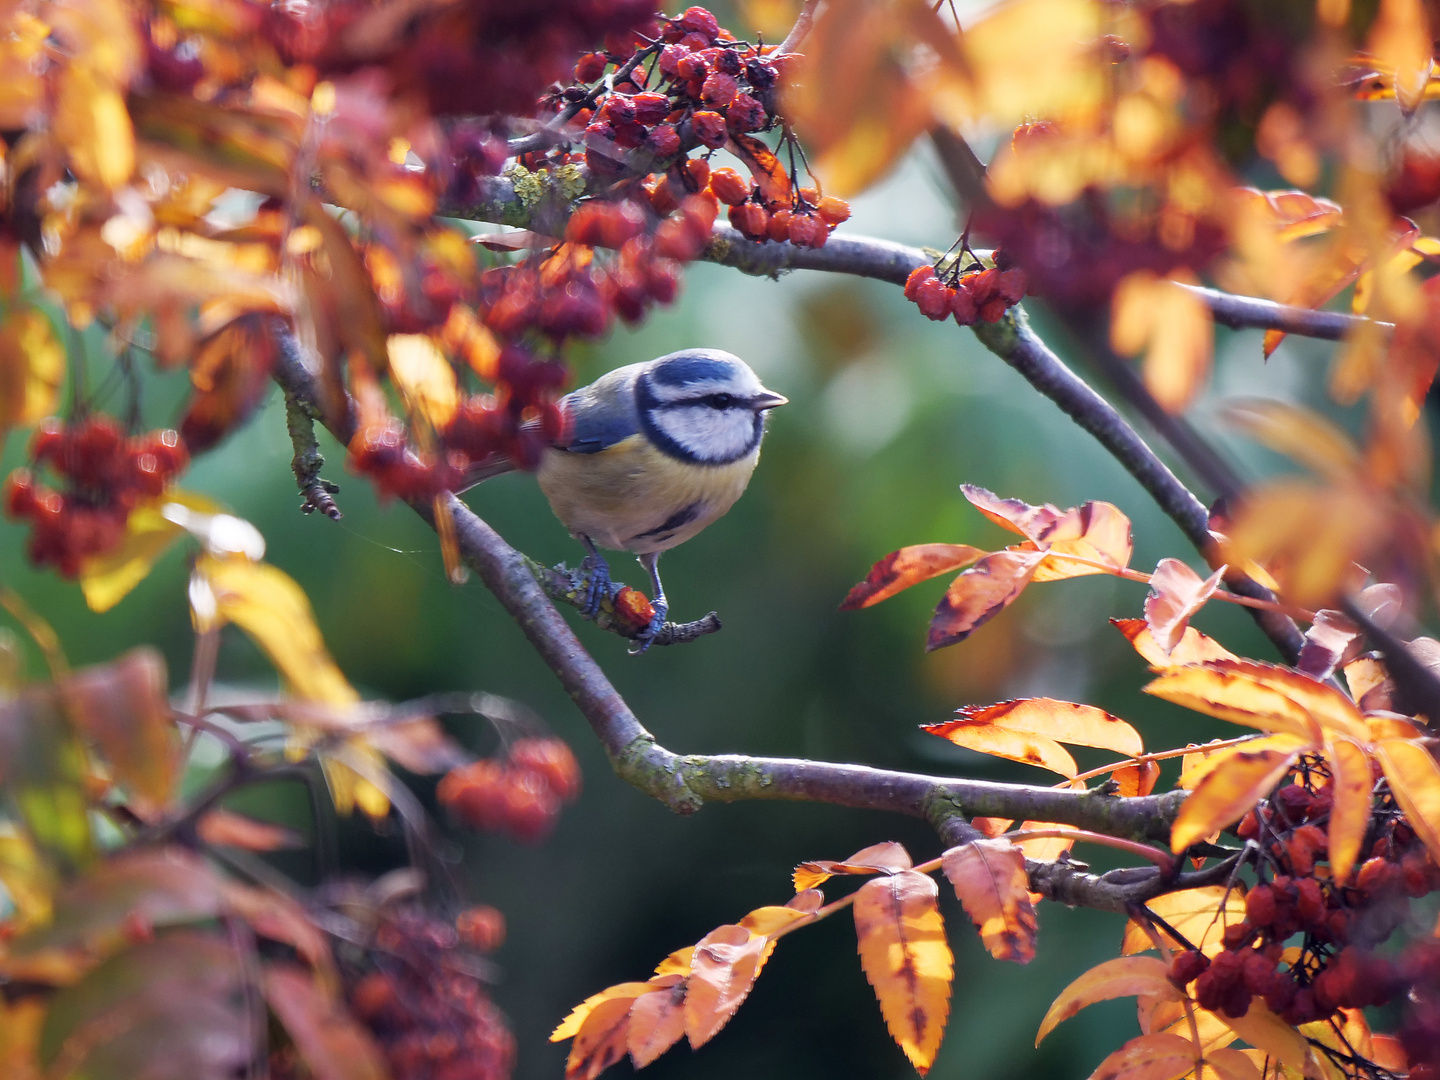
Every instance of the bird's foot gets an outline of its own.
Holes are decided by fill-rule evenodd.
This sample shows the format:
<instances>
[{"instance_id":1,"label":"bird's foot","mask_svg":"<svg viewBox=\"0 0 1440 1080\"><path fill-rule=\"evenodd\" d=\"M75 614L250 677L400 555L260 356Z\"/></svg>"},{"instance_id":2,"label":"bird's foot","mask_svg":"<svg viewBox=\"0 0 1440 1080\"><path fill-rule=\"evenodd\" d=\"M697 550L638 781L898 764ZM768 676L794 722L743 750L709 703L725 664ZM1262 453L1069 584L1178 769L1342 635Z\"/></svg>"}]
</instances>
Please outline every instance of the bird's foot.
<instances>
[{"instance_id":1,"label":"bird's foot","mask_svg":"<svg viewBox=\"0 0 1440 1080\"><path fill-rule=\"evenodd\" d=\"M653 615L646 629L634 639L634 643L629 651L632 656L642 654L648 650L665 624L668 611L668 604L662 597L652 601Z\"/></svg>"},{"instance_id":2,"label":"bird's foot","mask_svg":"<svg viewBox=\"0 0 1440 1080\"><path fill-rule=\"evenodd\" d=\"M602 602L608 599L613 599L611 593L612 581L608 565L603 557L596 552L586 556L581 565L586 577L585 603L582 609L584 617L593 620L599 612Z\"/></svg>"}]
</instances>

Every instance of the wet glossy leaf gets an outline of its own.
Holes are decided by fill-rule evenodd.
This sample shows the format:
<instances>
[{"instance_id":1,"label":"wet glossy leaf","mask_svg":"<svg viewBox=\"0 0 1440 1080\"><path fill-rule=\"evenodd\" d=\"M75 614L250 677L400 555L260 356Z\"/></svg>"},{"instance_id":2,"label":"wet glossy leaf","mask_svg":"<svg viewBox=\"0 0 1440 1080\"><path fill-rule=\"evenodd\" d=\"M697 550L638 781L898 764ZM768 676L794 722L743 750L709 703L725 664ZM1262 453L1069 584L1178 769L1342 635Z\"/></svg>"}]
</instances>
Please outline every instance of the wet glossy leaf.
<instances>
[{"instance_id":1,"label":"wet glossy leaf","mask_svg":"<svg viewBox=\"0 0 1440 1080\"><path fill-rule=\"evenodd\" d=\"M748 995L768 954L767 939L737 925L720 926L695 945L684 1006L686 1034L693 1049L697 1049L721 1030Z\"/></svg>"},{"instance_id":2,"label":"wet glossy leaf","mask_svg":"<svg viewBox=\"0 0 1440 1080\"><path fill-rule=\"evenodd\" d=\"M1374 749L1396 801L1404 812L1406 820L1425 844L1433 859L1440 860L1440 765L1423 745L1402 739L1386 738L1376 742Z\"/></svg>"},{"instance_id":3,"label":"wet glossy leaf","mask_svg":"<svg viewBox=\"0 0 1440 1080\"><path fill-rule=\"evenodd\" d=\"M1091 1075L1089 1080L1177 1080L1196 1069L1197 1048L1188 1039L1173 1033L1162 1032L1134 1037L1118 1050L1110 1054Z\"/></svg>"},{"instance_id":4,"label":"wet glossy leaf","mask_svg":"<svg viewBox=\"0 0 1440 1080\"><path fill-rule=\"evenodd\" d=\"M131 789L141 802L159 809L171 800L181 769L179 733L171 717L168 698L168 678L163 657L154 649L144 647L127 652L111 663L81 669L61 683L61 692L68 714L76 729L98 748L117 782Z\"/></svg>"},{"instance_id":5,"label":"wet glossy leaf","mask_svg":"<svg viewBox=\"0 0 1440 1080\"><path fill-rule=\"evenodd\" d=\"M263 987L266 1001L291 1037L301 1057L315 1080L389 1080L382 1052L370 1032L359 1023L329 991L323 990L311 973L292 965L272 964L265 969Z\"/></svg>"},{"instance_id":6,"label":"wet glossy leaf","mask_svg":"<svg viewBox=\"0 0 1440 1080\"><path fill-rule=\"evenodd\" d=\"M917 583L968 565L986 553L969 545L936 543L906 547L888 555L874 565L863 582L855 586L840 605L842 610L855 610L876 604Z\"/></svg>"},{"instance_id":7,"label":"wet glossy leaf","mask_svg":"<svg viewBox=\"0 0 1440 1080\"><path fill-rule=\"evenodd\" d=\"M943 869L964 909L976 926L987 949L997 959L1026 963L1034 958L1038 920L1029 896L1024 853L1008 840L974 840L944 854Z\"/></svg>"},{"instance_id":8,"label":"wet glossy leaf","mask_svg":"<svg viewBox=\"0 0 1440 1080\"><path fill-rule=\"evenodd\" d=\"M1268 795L1284 777L1298 756L1299 750L1262 749L1236 753L1219 768L1203 779L1182 806L1172 827L1171 845L1174 852L1180 853L1193 844L1235 823L1261 799Z\"/></svg>"},{"instance_id":9,"label":"wet glossy leaf","mask_svg":"<svg viewBox=\"0 0 1440 1080\"><path fill-rule=\"evenodd\" d=\"M1359 855L1371 818L1373 803L1373 782L1369 756L1359 744L1340 735L1327 742L1326 757L1330 767L1333 801L1328 824L1328 858L1334 880L1342 884L1347 881Z\"/></svg>"},{"instance_id":10,"label":"wet glossy leaf","mask_svg":"<svg viewBox=\"0 0 1440 1080\"><path fill-rule=\"evenodd\" d=\"M1154 957L1130 956L1109 960L1090 969L1066 987L1052 1003L1041 1023L1035 1040L1037 1046L1057 1025L1086 1007L1099 1001L1122 997L1145 995L1165 999L1179 999L1179 993L1167 978L1167 965Z\"/></svg>"},{"instance_id":11,"label":"wet glossy leaf","mask_svg":"<svg viewBox=\"0 0 1440 1080\"><path fill-rule=\"evenodd\" d=\"M1045 555L1045 551L1024 551L1010 550L989 554L960 574L952 583L937 607L929 629L926 646L929 651L962 641L976 629L1015 600L1030 582Z\"/></svg>"},{"instance_id":12,"label":"wet glossy leaf","mask_svg":"<svg viewBox=\"0 0 1440 1080\"><path fill-rule=\"evenodd\" d=\"M913 864L909 855L903 846L895 842L884 842L865 848L844 860L836 861L825 860L802 863L795 870L793 877L796 893L811 889L836 874L865 875L881 872L893 872L910 868Z\"/></svg>"},{"instance_id":13,"label":"wet glossy leaf","mask_svg":"<svg viewBox=\"0 0 1440 1080\"><path fill-rule=\"evenodd\" d=\"M922 730L968 749L1047 769L1067 778L1074 778L1079 770L1072 756L1058 743L1047 736L1011 730L983 721L956 720L923 726Z\"/></svg>"},{"instance_id":14,"label":"wet glossy leaf","mask_svg":"<svg viewBox=\"0 0 1440 1080\"><path fill-rule=\"evenodd\" d=\"M909 869L885 878L868 882L857 891L853 908L862 968L874 989L889 1032L922 1077L928 1071L938 1051L948 1016L953 964L938 906L938 887L932 878Z\"/></svg>"},{"instance_id":15,"label":"wet glossy leaf","mask_svg":"<svg viewBox=\"0 0 1440 1080\"><path fill-rule=\"evenodd\" d=\"M1111 623L1123 634L1141 656L1151 665L1158 668L1178 667L1213 660L1239 658L1210 637L1192 627L1186 627L1180 639L1167 656L1157 643L1143 619L1112 619Z\"/></svg>"},{"instance_id":16,"label":"wet glossy leaf","mask_svg":"<svg viewBox=\"0 0 1440 1080\"><path fill-rule=\"evenodd\" d=\"M1167 558L1160 561L1151 579L1151 591L1144 603L1145 617L1152 639L1167 656L1172 655L1175 648L1182 641L1190 619L1214 594L1227 568L1223 566L1203 580L1186 564L1176 559Z\"/></svg>"},{"instance_id":17,"label":"wet glossy leaf","mask_svg":"<svg viewBox=\"0 0 1440 1080\"><path fill-rule=\"evenodd\" d=\"M1143 742L1139 734L1130 724L1096 707L1048 698L1029 698L1002 702L987 706L965 706L955 713L961 720L987 724L1022 733L1043 735L1062 743L1108 749L1126 756L1138 756L1144 752Z\"/></svg>"}]
</instances>

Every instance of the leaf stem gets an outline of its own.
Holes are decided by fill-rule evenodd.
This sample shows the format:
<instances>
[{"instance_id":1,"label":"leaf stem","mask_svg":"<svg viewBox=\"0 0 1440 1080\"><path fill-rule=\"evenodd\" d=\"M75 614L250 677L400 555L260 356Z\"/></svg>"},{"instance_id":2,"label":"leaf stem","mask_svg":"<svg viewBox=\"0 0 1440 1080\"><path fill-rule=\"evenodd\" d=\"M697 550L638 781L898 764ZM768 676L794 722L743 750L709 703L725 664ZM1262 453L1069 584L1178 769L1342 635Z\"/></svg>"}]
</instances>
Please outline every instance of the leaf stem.
<instances>
[{"instance_id":1,"label":"leaf stem","mask_svg":"<svg viewBox=\"0 0 1440 1080\"><path fill-rule=\"evenodd\" d=\"M1051 829L1019 830L1004 834L1004 838L1017 843L1024 840L1054 838L1080 840L1114 848L1132 853L1151 861L1167 875L1173 873L1175 866L1174 859L1168 854L1146 844L1107 836L1081 829Z\"/></svg>"}]
</instances>

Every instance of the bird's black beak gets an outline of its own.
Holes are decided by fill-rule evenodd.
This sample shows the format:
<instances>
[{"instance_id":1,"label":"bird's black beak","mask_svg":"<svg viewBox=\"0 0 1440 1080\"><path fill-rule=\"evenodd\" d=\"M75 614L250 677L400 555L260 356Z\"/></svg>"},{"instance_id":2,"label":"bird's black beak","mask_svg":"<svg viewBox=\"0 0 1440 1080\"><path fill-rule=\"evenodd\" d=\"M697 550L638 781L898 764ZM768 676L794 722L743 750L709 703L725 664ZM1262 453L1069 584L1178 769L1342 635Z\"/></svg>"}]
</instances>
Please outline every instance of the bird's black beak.
<instances>
[{"instance_id":1,"label":"bird's black beak","mask_svg":"<svg viewBox=\"0 0 1440 1080\"><path fill-rule=\"evenodd\" d=\"M775 408L788 403L788 399L782 395L766 390L753 397L750 402L752 409L758 412Z\"/></svg>"}]
</instances>

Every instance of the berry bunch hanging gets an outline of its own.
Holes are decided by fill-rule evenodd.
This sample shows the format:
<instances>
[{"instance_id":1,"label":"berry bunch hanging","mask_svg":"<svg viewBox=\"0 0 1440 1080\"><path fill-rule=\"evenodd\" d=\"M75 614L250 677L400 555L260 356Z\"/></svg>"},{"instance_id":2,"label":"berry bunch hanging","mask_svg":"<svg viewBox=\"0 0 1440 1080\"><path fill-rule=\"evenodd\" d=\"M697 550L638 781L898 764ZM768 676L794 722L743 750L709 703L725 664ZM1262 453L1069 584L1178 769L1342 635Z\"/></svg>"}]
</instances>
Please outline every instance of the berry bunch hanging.
<instances>
[{"instance_id":1,"label":"berry bunch hanging","mask_svg":"<svg viewBox=\"0 0 1440 1080\"><path fill-rule=\"evenodd\" d=\"M481 760L452 770L439 782L437 798L461 824L481 830L504 833L518 840L534 843L544 839L553 830L562 806L579 798L582 774L567 744L555 738L527 737L513 742L504 758Z\"/></svg>"}]
</instances>

